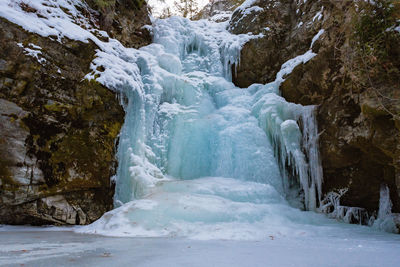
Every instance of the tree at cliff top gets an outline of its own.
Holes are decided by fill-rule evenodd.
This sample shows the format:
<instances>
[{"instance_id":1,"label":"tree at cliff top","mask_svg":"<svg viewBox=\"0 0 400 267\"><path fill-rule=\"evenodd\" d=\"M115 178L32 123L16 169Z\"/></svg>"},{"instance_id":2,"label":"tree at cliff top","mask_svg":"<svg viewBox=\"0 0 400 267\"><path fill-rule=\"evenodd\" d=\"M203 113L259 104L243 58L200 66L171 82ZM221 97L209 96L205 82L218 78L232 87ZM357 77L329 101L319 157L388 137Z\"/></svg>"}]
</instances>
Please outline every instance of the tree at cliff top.
<instances>
[{"instance_id":1,"label":"tree at cliff top","mask_svg":"<svg viewBox=\"0 0 400 267\"><path fill-rule=\"evenodd\" d=\"M147 3L150 8L153 17L160 18L165 18L173 16L185 16L191 19L205 6L209 3L209 0L188 0L186 4L185 0L148 0Z\"/></svg>"},{"instance_id":2,"label":"tree at cliff top","mask_svg":"<svg viewBox=\"0 0 400 267\"><path fill-rule=\"evenodd\" d=\"M107 10L105 9L113 8L118 4L126 7L133 8L141 8L145 2L145 0L85 0L88 4L102 11Z\"/></svg>"},{"instance_id":3,"label":"tree at cliff top","mask_svg":"<svg viewBox=\"0 0 400 267\"><path fill-rule=\"evenodd\" d=\"M160 16L161 19L163 19L171 17L173 14L170 7L165 7L162 11L162 12Z\"/></svg>"},{"instance_id":4,"label":"tree at cliff top","mask_svg":"<svg viewBox=\"0 0 400 267\"><path fill-rule=\"evenodd\" d=\"M180 15L187 18L188 17L190 18L194 16L199 10L197 1L193 0L179 0L179 2L177 1L174 2L174 5Z\"/></svg>"}]
</instances>

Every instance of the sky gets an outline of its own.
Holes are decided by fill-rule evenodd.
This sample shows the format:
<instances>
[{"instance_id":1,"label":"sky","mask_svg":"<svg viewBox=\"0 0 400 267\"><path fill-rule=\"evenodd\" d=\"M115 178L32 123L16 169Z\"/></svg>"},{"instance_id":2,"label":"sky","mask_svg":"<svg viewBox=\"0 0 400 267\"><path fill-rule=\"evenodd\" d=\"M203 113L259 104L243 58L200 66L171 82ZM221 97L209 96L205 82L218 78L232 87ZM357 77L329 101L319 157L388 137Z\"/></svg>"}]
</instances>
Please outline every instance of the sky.
<instances>
[{"instance_id":1,"label":"sky","mask_svg":"<svg viewBox=\"0 0 400 267\"><path fill-rule=\"evenodd\" d=\"M165 3L163 3L159 0L148 0L148 4L152 7L153 7L152 12L154 17L156 17L160 16L161 13L164 8L169 7L170 7L172 12L176 12L174 9L174 1L180 1L178 0L165 0ZM198 2L199 9L201 9L210 1L208 0L199 0L195 1Z\"/></svg>"}]
</instances>

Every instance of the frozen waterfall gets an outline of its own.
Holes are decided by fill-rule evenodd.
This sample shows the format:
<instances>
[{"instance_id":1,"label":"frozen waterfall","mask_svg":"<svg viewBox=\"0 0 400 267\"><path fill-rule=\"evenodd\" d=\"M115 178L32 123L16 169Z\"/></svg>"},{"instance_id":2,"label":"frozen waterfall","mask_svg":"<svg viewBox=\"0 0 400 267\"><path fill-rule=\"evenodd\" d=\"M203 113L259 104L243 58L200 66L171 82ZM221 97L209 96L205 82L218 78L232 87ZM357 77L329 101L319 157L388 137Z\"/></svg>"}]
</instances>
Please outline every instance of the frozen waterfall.
<instances>
[{"instance_id":1,"label":"frozen waterfall","mask_svg":"<svg viewBox=\"0 0 400 267\"><path fill-rule=\"evenodd\" d=\"M239 63L240 49L249 39L260 37L252 35L233 35L228 32L224 23L215 23L203 20L193 21L176 17L155 21L153 29L154 43L137 51L135 62L138 68L129 72L135 82L122 84L118 87L126 113L125 123L121 132L118 153L119 166L116 178L115 209L83 230L110 235L152 236L183 236L200 239L220 238L235 239L258 239L272 233L299 232L295 224L319 224L325 220L321 215L301 211L299 207L314 211L321 196L322 173L319 161L317 142L318 135L312 106L305 107L287 102L279 94L279 86L285 75L291 72L295 66L306 62L316 55L311 50L285 63L274 82L265 85L255 84L246 89L237 88L231 82L231 66Z\"/></svg>"}]
</instances>

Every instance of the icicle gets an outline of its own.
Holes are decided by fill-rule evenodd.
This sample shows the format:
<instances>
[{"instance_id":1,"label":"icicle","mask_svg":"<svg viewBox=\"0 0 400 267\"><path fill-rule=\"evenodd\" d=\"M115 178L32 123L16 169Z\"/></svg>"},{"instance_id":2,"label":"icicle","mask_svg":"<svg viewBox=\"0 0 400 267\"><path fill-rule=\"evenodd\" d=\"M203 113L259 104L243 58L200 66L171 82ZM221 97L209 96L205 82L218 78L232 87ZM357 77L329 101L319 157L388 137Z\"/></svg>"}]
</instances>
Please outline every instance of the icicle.
<instances>
[{"instance_id":1,"label":"icicle","mask_svg":"<svg viewBox=\"0 0 400 267\"><path fill-rule=\"evenodd\" d=\"M318 203L321 203L322 187L323 178L322 167L319 152L318 141L318 133L317 124L315 116L315 106L305 106L301 115L302 125L303 141L302 145L305 151L308 162L308 167L310 187L310 195L309 209L314 210L317 208L317 198L316 193L318 196Z\"/></svg>"},{"instance_id":2,"label":"icicle","mask_svg":"<svg viewBox=\"0 0 400 267\"><path fill-rule=\"evenodd\" d=\"M379 208L378 217L374 222L372 227L376 229L382 230L387 232L398 233L400 229L398 229L395 221L395 217L392 213L392 203L390 199L390 192L388 186L384 183L382 186L381 184L380 195Z\"/></svg>"}]
</instances>

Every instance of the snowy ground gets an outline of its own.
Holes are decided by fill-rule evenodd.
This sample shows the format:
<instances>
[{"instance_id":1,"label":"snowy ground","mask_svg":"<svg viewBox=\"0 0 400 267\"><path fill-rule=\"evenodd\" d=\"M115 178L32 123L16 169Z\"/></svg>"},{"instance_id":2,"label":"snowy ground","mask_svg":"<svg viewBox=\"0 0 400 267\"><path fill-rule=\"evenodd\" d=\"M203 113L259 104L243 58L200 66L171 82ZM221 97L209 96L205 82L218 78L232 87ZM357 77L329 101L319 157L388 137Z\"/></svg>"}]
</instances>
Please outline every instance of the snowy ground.
<instances>
[{"instance_id":1,"label":"snowy ground","mask_svg":"<svg viewBox=\"0 0 400 267\"><path fill-rule=\"evenodd\" d=\"M287 237L271 237L262 241L201 241L185 239L165 238L120 238L78 234L53 228L15 227L0 227L0 266L145 266L290 266L395 266L399 266L400 258L400 236L391 234L372 232L368 235L347 238L339 237L320 238L300 237L293 238Z\"/></svg>"}]
</instances>

